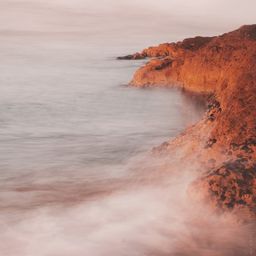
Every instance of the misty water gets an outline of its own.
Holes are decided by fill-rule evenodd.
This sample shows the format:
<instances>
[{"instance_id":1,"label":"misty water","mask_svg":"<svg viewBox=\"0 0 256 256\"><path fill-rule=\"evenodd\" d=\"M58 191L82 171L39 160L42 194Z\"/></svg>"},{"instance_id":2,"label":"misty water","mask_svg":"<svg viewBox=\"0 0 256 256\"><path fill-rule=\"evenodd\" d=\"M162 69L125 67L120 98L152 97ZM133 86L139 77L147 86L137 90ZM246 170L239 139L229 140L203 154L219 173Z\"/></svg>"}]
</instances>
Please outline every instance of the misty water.
<instances>
[{"instance_id":1,"label":"misty water","mask_svg":"<svg viewBox=\"0 0 256 256\"><path fill-rule=\"evenodd\" d=\"M204 108L188 96L177 90L155 88L141 89L126 86L137 68L147 61L119 61L115 57L135 52L147 46L168 40L173 41L190 35L192 27L165 27L156 34L152 29L158 26L152 21L149 8L141 17L140 8L131 10L134 15L120 14L121 6L113 11L105 1L98 7L90 1L76 1L74 6L64 1L43 2L33 1L5 1L1 2L2 22L0 34L0 144L0 255L18 256L97 256L112 255L116 256L171 255L233 255L237 252L247 253L247 234L244 227L237 226L229 216L217 216L208 211L204 206L188 203L187 186L195 178L192 167L178 175L174 173L159 174L157 170L171 159L154 159L146 155L152 148L175 136L202 117ZM144 26L149 21L152 28ZM167 22L167 16L160 22ZM171 34L166 36L167 29Z\"/></svg>"},{"instance_id":2,"label":"misty water","mask_svg":"<svg viewBox=\"0 0 256 256\"><path fill-rule=\"evenodd\" d=\"M0 131L1 147L0 157L1 179L5 182L11 182L12 178L21 180L28 179L32 182L41 182L36 177L46 177L52 179L61 180L70 175L74 178L81 178L81 171L87 180L92 176L105 177L100 169L108 165L113 166L121 165L134 156L146 151L168 139L176 135L189 124L195 122L203 112L203 108L197 105L187 96L176 90L158 89L138 89L126 86L134 72L144 61L117 61L115 56L132 51L132 47L112 45L112 41L100 45L92 38L89 42L86 34L82 36L75 34L47 35L28 33L14 34L3 33L1 37L1 86ZM105 174L110 176L115 173L111 171ZM114 174L119 175L119 170Z\"/></svg>"}]
</instances>

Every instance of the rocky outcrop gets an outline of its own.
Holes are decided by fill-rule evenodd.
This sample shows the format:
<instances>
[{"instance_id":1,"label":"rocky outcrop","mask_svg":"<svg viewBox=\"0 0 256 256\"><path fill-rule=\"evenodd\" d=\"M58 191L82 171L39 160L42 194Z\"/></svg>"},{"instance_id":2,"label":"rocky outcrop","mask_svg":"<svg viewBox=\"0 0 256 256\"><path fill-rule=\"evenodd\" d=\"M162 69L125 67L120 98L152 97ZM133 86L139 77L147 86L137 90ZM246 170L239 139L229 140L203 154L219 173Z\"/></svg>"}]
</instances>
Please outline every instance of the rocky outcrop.
<instances>
[{"instance_id":1,"label":"rocky outcrop","mask_svg":"<svg viewBox=\"0 0 256 256\"><path fill-rule=\"evenodd\" d=\"M247 25L229 33L214 37L198 37L187 39L181 42L162 44L156 47L151 47L133 55L126 56L122 59L132 59L151 58L148 63L139 69L135 74L130 84L137 87L158 86L178 87L190 91L208 95L208 109L201 121L189 128L175 139L165 143L153 151L162 154L170 154L179 148L184 148L184 161L196 161L200 163L200 177L194 182L192 190L206 200L210 201L218 208L229 210L245 212L247 216L256 216L256 25Z\"/></svg>"}]
</instances>

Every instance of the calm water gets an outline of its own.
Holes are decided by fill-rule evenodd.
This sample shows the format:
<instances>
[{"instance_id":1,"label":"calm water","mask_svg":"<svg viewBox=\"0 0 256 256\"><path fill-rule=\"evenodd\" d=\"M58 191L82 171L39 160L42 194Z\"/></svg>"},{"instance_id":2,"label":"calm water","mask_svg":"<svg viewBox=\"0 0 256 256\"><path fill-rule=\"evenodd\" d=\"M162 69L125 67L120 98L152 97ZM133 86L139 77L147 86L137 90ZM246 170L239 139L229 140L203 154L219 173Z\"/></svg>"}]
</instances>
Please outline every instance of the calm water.
<instances>
[{"instance_id":1,"label":"calm water","mask_svg":"<svg viewBox=\"0 0 256 256\"><path fill-rule=\"evenodd\" d=\"M1 57L0 68L1 72L0 81L1 86L0 105L0 167L2 180L13 178L50 175L54 178L65 178L66 175L59 177L59 172L71 172L73 176L82 171L87 176L89 171L93 176L102 174L90 172L91 168L108 165L119 165L138 153L149 150L152 146L157 145L170 137L174 136L186 126L196 120L199 115L193 102L189 102L181 93L173 90L155 89L144 90L131 88L126 86L135 70L144 62L138 61L118 61L114 58L124 52L130 53L130 49L108 45L97 44L97 39L91 43L87 41L86 36L72 35L52 35L14 34L2 33L1 38Z\"/></svg>"},{"instance_id":2,"label":"calm water","mask_svg":"<svg viewBox=\"0 0 256 256\"><path fill-rule=\"evenodd\" d=\"M200 116L201 112L197 110L196 106L178 91L159 89L137 89L126 86L134 72L143 62L139 61L118 61L114 57L134 50L135 44L116 47L112 39L106 37L105 45L87 36L74 33L47 34L31 32L16 33L2 32L0 41L1 55L0 68L1 72L0 79L1 92L0 97L0 205L1 209L0 218L1 225L0 238L3 242L0 246L0 252L6 255L33 255L39 246L46 246L39 255L89 255L84 253L89 252L93 255L105 255L102 251L109 250L117 255L126 255L126 250L119 245L113 250L106 245L109 241L108 236L114 236L109 240L128 235L126 230L115 233L115 227L108 235L101 237L101 232L105 232L106 218L113 217L106 222L114 224L122 215L122 204L134 197L127 194L128 199L112 197L104 199L100 196L90 204L86 203L90 195L104 194L113 190L113 180L119 179L118 184L130 175L126 168L131 159L140 155L169 138L178 134L184 127L193 122ZM143 192L141 198L137 199L125 210L138 212L138 222L143 212L138 211L137 207L147 196L149 201L153 191L149 191L149 195ZM107 216L92 217L106 207ZM60 219L55 219L59 212L59 207L66 212ZM92 226L97 235L95 242L91 231ZM68 229L76 242L69 240ZM74 223L69 223L69 218L74 218ZM56 240L51 238L56 233ZM131 246L129 241L125 246Z\"/></svg>"},{"instance_id":3,"label":"calm water","mask_svg":"<svg viewBox=\"0 0 256 256\"><path fill-rule=\"evenodd\" d=\"M137 51L149 45L168 40L176 40L190 35L193 25L183 27L181 22L169 27L174 17L169 15L159 16L160 10L145 8L134 1L126 1L127 13L117 0L114 7L104 0L96 5L91 0L70 2L66 1L12 1L2 0L0 6L0 107L0 255L11 256L115 256L218 255L247 255L247 233L227 217L214 216L203 206L195 206L188 200L186 192L188 185L194 177L189 170L178 171L181 175L169 174L159 182L157 169L165 164L162 160L143 157L151 148L174 136L201 117L203 109L178 91L162 89L137 89L126 86L134 72L145 61L117 61L116 57ZM151 183L142 182L149 176ZM166 38L167 31L171 35ZM154 174L147 172L152 169Z\"/></svg>"}]
</instances>

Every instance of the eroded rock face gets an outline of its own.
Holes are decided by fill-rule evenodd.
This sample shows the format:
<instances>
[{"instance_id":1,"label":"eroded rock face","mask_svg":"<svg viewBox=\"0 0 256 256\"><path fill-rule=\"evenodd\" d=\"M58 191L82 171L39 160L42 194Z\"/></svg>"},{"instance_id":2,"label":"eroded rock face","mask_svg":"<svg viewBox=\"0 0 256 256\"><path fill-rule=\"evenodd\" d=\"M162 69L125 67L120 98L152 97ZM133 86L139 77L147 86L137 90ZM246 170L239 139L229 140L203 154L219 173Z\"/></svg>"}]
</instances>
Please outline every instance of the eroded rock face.
<instances>
[{"instance_id":1,"label":"eroded rock face","mask_svg":"<svg viewBox=\"0 0 256 256\"><path fill-rule=\"evenodd\" d=\"M139 58L154 57L136 72L130 84L137 87L158 86L179 87L192 92L208 94L208 109L203 119L188 129L175 139L165 143L153 151L161 153L170 154L178 148L186 148L183 158L188 161L192 159L201 163L200 178L192 185L217 207L224 209L246 209L249 214L256 215L256 25L248 25L226 34L215 37L198 37L187 39L179 43L162 44L156 47L151 47L130 58Z\"/></svg>"},{"instance_id":2,"label":"eroded rock face","mask_svg":"<svg viewBox=\"0 0 256 256\"><path fill-rule=\"evenodd\" d=\"M248 211L248 214L255 212L256 188L256 177L255 175L256 165L251 163L245 158L238 158L238 159L231 161L224 162L221 167L216 168L212 170L198 181L198 186L204 186L207 191L207 196L211 196L211 198L216 206L222 208L239 209L247 207Z\"/></svg>"}]
</instances>

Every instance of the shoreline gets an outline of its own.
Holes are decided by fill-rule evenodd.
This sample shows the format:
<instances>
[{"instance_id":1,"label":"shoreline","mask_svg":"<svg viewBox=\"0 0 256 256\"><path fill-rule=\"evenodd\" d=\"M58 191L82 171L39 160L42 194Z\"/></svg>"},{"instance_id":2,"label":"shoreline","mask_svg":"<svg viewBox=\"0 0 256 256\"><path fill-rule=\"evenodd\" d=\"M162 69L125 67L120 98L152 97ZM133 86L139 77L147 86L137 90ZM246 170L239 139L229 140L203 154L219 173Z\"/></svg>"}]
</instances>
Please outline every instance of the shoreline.
<instances>
[{"instance_id":1,"label":"shoreline","mask_svg":"<svg viewBox=\"0 0 256 256\"><path fill-rule=\"evenodd\" d=\"M170 156L178 151L182 151L180 161L196 162L200 165L199 169L200 177L192 186L196 196L211 204L213 208L233 212L242 219L255 219L256 215L256 123L254 119L256 115L256 74L256 25L245 25L234 31L215 37L200 37L190 38L178 43L167 43L145 49L141 52L117 58L123 60L151 58L147 63L136 71L129 86L142 87L177 87L192 97L203 97L208 106L204 116L200 121L188 128L175 138L153 149L153 154L163 154Z\"/></svg>"}]
</instances>

